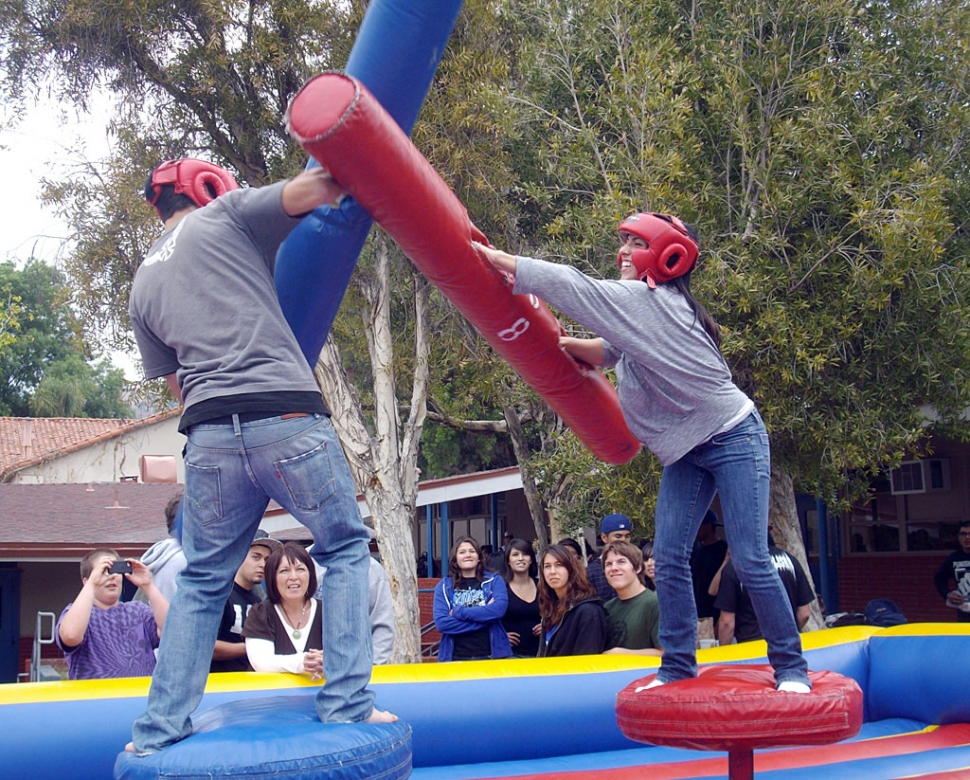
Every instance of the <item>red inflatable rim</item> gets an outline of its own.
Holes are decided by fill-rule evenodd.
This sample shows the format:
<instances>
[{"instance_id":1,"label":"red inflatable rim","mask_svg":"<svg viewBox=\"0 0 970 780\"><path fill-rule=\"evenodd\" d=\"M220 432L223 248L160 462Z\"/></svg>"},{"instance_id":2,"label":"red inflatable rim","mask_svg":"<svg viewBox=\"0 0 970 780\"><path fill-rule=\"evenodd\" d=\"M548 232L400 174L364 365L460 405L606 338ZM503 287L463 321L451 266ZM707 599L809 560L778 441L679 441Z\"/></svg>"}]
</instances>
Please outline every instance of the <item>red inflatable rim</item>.
<instances>
[{"instance_id":1,"label":"red inflatable rim","mask_svg":"<svg viewBox=\"0 0 970 780\"><path fill-rule=\"evenodd\" d=\"M773 671L769 665L726 665L702 668L698 677L637 692L652 676L631 683L618 694L616 705L617 722L623 734L631 739L656 745L703 750L731 751L773 747L829 744L858 735L863 719L863 694L857 683L850 678L828 671L809 673L814 688L809 695L776 691Z\"/></svg>"}]
</instances>

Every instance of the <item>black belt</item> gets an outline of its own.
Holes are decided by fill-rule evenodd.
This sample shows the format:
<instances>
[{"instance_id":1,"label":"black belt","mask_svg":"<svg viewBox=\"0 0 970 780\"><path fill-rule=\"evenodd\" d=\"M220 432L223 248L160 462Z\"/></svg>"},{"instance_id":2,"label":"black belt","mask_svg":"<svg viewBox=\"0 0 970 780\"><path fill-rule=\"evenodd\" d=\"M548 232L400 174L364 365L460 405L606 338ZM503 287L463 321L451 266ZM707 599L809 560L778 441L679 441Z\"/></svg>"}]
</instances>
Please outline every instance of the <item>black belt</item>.
<instances>
[{"instance_id":1,"label":"black belt","mask_svg":"<svg viewBox=\"0 0 970 780\"><path fill-rule=\"evenodd\" d=\"M295 412L280 414L273 412L243 412L232 415L228 415L201 421L197 424L222 424L233 425L233 417L238 417L239 423L246 423L253 422L274 417L278 417L282 420L300 418L310 416L310 413L304 412Z\"/></svg>"}]
</instances>

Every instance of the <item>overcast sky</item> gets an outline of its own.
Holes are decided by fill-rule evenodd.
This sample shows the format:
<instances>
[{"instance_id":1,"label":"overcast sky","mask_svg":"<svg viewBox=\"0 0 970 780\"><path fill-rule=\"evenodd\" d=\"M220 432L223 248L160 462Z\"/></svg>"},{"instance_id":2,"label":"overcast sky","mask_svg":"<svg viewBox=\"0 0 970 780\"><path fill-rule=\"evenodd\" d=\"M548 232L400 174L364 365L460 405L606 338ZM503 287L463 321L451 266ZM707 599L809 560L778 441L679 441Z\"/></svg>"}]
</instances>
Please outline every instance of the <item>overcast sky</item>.
<instances>
[{"instance_id":1,"label":"overcast sky","mask_svg":"<svg viewBox=\"0 0 970 780\"><path fill-rule=\"evenodd\" d=\"M53 103L42 104L31 108L25 117L11 129L6 124L7 116L0 113L0 167L3 185L0 190L0 261L12 261L19 266L33 256L57 267L66 247L67 228L40 201L41 177L58 178L83 161L104 159L110 151L110 142L105 131L111 105L104 99L92 115L77 116L73 108L62 108ZM114 352L110 358L115 365L124 369L127 377L132 380L141 379L130 357Z\"/></svg>"},{"instance_id":2,"label":"overcast sky","mask_svg":"<svg viewBox=\"0 0 970 780\"><path fill-rule=\"evenodd\" d=\"M3 124L0 130L0 169L3 173L3 185L0 189L0 208L4 217L0 222L0 261L12 260L19 264L34 256L54 264L62 251L67 232L66 228L40 201L41 178L45 175L56 178L84 159L95 160L104 159L110 148L105 129L110 108L103 99L93 115L78 116L72 108L49 102L30 107L24 118L12 127L7 126L8 115L0 114Z\"/></svg>"}]
</instances>

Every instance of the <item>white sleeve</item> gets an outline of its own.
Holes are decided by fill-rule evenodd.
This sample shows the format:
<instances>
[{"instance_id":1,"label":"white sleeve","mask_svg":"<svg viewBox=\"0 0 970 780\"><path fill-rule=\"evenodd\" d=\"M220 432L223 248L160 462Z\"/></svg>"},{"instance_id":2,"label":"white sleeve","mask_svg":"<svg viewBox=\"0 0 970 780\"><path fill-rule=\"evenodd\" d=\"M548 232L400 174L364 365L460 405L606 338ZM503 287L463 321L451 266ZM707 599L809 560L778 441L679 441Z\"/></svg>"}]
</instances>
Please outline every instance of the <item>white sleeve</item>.
<instances>
[{"instance_id":1,"label":"white sleeve","mask_svg":"<svg viewBox=\"0 0 970 780\"><path fill-rule=\"evenodd\" d=\"M304 673L304 659L305 653L300 653L285 655L276 654L273 642L266 639L252 638L246 637L245 642L248 659L254 670L258 672L271 672L300 674Z\"/></svg>"}]
</instances>

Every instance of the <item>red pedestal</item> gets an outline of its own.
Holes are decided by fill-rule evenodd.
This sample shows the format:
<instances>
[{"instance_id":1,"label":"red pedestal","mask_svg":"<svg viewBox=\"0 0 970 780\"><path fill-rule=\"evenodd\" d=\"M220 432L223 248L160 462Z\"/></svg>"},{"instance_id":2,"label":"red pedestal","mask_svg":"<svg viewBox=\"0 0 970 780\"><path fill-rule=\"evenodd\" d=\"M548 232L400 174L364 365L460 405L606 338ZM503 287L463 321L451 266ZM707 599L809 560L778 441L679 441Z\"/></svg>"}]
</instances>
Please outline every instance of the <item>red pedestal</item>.
<instances>
[{"instance_id":1,"label":"red pedestal","mask_svg":"<svg viewBox=\"0 0 970 780\"><path fill-rule=\"evenodd\" d=\"M667 684L647 690L637 690L651 681L654 675L630 684L618 694L616 706L617 721L622 733L630 739L655 745L729 752L730 779L745 780L753 777L753 750L759 748L822 745L847 739L859 733L863 718L863 694L854 680L832 672L810 672L813 689L809 694L777 692L772 668L765 664L703 667L697 678Z\"/></svg>"}]
</instances>

